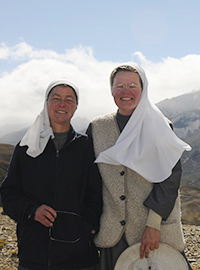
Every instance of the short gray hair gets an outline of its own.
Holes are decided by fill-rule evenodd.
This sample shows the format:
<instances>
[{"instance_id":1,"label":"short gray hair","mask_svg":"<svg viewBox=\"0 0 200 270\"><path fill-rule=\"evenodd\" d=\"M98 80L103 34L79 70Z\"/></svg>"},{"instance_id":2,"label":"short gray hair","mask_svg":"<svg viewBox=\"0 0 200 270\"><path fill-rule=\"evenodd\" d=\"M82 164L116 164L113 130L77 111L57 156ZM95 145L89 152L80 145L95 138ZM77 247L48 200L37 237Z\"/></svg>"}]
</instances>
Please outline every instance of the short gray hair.
<instances>
[{"instance_id":1,"label":"short gray hair","mask_svg":"<svg viewBox=\"0 0 200 270\"><path fill-rule=\"evenodd\" d=\"M137 73L140 79L141 88L143 89L143 85L142 80L140 76L138 71L134 67L127 65L122 65L118 67L113 70L110 76L110 84L111 88L112 88L114 80L115 77L117 73L121 71L128 72L132 72Z\"/></svg>"}]
</instances>

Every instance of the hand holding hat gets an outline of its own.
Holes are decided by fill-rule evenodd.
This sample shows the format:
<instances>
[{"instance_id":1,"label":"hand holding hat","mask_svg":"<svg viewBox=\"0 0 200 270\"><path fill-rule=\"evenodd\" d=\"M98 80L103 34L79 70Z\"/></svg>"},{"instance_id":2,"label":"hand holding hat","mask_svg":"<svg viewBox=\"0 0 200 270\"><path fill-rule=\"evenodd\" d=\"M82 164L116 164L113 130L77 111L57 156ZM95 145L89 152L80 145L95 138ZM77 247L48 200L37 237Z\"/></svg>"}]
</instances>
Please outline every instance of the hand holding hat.
<instances>
[{"instance_id":1,"label":"hand holding hat","mask_svg":"<svg viewBox=\"0 0 200 270\"><path fill-rule=\"evenodd\" d=\"M140 243L138 243L128 248L122 253L118 259L116 264L114 270L165 270L188 270L188 266L186 261L180 252L179 252L170 246L166 244L162 243L159 244L159 248L149 252L149 257L147 258L140 259Z\"/></svg>"}]
</instances>

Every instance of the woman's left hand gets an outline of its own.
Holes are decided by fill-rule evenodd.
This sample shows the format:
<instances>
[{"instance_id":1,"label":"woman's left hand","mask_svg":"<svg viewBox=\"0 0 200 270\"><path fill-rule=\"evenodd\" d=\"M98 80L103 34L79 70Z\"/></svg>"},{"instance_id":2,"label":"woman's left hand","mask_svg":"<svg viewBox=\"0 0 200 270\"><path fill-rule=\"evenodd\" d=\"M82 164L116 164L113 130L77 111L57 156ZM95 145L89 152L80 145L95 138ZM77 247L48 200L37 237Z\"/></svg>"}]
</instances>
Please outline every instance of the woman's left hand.
<instances>
[{"instance_id":1,"label":"woman's left hand","mask_svg":"<svg viewBox=\"0 0 200 270\"><path fill-rule=\"evenodd\" d=\"M159 241L160 231L151 227L148 226L147 225L143 234L140 249L140 258L142 259L145 254L145 258L148 258L149 252L151 250L158 249L159 245Z\"/></svg>"}]
</instances>

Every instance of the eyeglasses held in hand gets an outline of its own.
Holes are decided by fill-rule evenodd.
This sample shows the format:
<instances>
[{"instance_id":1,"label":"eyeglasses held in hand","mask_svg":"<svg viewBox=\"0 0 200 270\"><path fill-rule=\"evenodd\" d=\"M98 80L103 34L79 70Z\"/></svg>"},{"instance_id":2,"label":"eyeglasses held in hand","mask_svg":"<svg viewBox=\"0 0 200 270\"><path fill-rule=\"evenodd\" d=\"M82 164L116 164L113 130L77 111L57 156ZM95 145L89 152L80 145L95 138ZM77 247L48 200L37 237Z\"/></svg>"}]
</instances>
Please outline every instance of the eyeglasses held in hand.
<instances>
[{"instance_id":1,"label":"eyeglasses held in hand","mask_svg":"<svg viewBox=\"0 0 200 270\"><path fill-rule=\"evenodd\" d=\"M53 236L55 229L56 225L56 221L55 219L54 225L51 227L49 227L49 236L50 240L59 242L68 243L74 243L78 242L81 238L82 237L79 237L74 240L67 240L59 239ZM57 216L56 220L58 218L59 214L64 214L80 218L83 218L78 214L73 212L63 211L56 210ZM73 227L73 224L72 225ZM58 230L59 232L59 229Z\"/></svg>"}]
</instances>

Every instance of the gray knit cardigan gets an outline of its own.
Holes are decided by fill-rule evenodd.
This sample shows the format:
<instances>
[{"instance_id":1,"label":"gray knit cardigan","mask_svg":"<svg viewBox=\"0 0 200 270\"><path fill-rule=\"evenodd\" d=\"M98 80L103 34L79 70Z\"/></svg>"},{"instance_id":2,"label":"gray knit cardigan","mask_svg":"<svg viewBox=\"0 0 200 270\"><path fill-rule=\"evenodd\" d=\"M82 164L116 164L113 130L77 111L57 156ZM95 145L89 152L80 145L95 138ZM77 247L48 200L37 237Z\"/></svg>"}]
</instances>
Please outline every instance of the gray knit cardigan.
<instances>
[{"instance_id":1,"label":"gray knit cardigan","mask_svg":"<svg viewBox=\"0 0 200 270\"><path fill-rule=\"evenodd\" d=\"M103 198L104 202L103 213L101 219L100 231L95 239L95 243L98 247L107 248L112 247L118 243L124 233L127 241L130 246L142 240L141 239L144 231L149 209L143 205L143 203L152 190L153 184L149 182L132 170L122 165L113 165L102 163L98 163L99 168L103 181ZM114 145L120 133L116 120L116 113L112 113L95 119L92 123L92 135L94 144L94 148L96 157L103 151ZM162 242L170 245L181 252L184 250L184 242L180 214L180 194L176 201L174 208L166 221L162 221L160 231L160 242Z\"/></svg>"}]
</instances>

